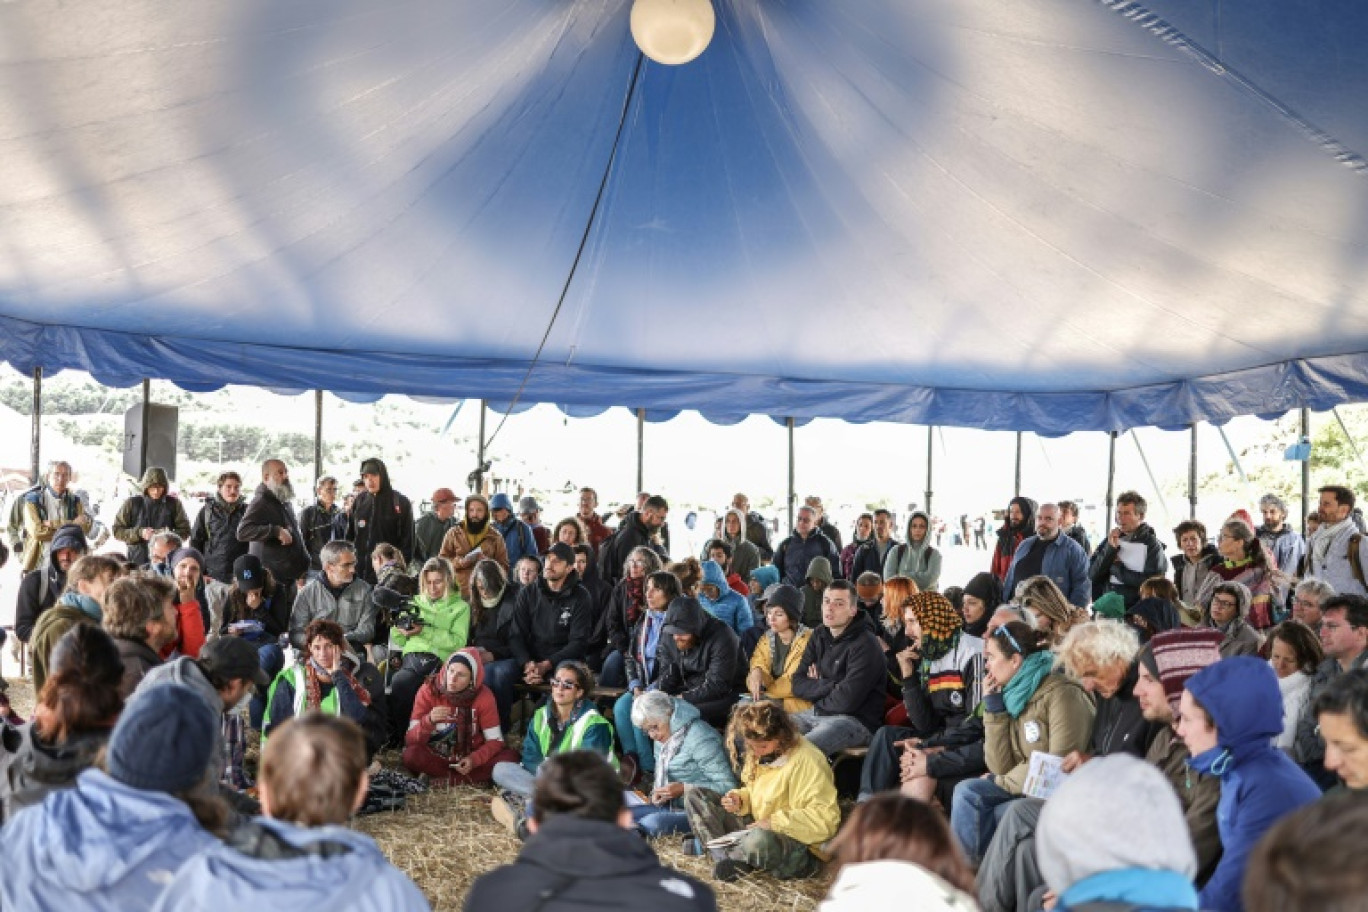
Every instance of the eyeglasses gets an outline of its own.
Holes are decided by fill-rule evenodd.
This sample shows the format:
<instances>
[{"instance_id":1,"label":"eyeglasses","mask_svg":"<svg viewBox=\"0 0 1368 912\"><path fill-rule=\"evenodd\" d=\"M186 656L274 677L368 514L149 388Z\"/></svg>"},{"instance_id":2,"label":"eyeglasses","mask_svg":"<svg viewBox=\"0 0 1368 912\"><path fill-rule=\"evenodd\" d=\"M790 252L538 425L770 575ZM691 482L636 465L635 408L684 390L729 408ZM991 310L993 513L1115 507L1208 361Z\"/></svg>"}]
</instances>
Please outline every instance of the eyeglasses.
<instances>
[{"instance_id":1,"label":"eyeglasses","mask_svg":"<svg viewBox=\"0 0 1368 912\"><path fill-rule=\"evenodd\" d=\"M1238 607L1238 602L1234 600L1225 598L1213 598L1211 603L1213 607L1220 607L1229 609Z\"/></svg>"},{"instance_id":2,"label":"eyeglasses","mask_svg":"<svg viewBox=\"0 0 1368 912\"><path fill-rule=\"evenodd\" d=\"M340 561L335 565L343 569L354 569L357 565L357 560L352 560L350 561Z\"/></svg>"},{"instance_id":3,"label":"eyeglasses","mask_svg":"<svg viewBox=\"0 0 1368 912\"><path fill-rule=\"evenodd\" d=\"M1319 603L1315 600L1300 598L1294 599L1294 605L1305 608L1310 608L1314 609L1319 607Z\"/></svg>"},{"instance_id":4,"label":"eyeglasses","mask_svg":"<svg viewBox=\"0 0 1368 912\"><path fill-rule=\"evenodd\" d=\"M549 681L549 686L554 689L563 690L570 690L577 689L579 686L576 681L558 678L554 678Z\"/></svg>"},{"instance_id":5,"label":"eyeglasses","mask_svg":"<svg viewBox=\"0 0 1368 912\"><path fill-rule=\"evenodd\" d=\"M994 635L999 635L1006 638L1016 653L1021 654L1023 651L1020 645L1005 625L997 628L994 632Z\"/></svg>"}]
</instances>

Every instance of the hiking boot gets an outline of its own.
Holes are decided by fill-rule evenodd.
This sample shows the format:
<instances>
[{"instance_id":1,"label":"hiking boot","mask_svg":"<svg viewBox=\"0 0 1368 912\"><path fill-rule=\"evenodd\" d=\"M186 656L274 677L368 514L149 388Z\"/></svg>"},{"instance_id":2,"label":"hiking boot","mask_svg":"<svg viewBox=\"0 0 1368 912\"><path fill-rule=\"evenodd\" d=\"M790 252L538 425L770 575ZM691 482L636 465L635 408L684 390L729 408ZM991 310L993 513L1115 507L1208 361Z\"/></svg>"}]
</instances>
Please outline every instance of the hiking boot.
<instances>
[{"instance_id":1,"label":"hiking boot","mask_svg":"<svg viewBox=\"0 0 1368 912\"><path fill-rule=\"evenodd\" d=\"M687 856L701 856L705 853L701 841L696 837L690 836L683 839L681 845L681 853Z\"/></svg>"},{"instance_id":2,"label":"hiking boot","mask_svg":"<svg viewBox=\"0 0 1368 912\"><path fill-rule=\"evenodd\" d=\"M519 825L523 820L524 816L521 812L521 807L515 804L510 800L511 794L507 792L502 792L491 800L491 813L495 821L511 835L521 838L519 831Z\"/></svg>"},{"instance_id":3,"label":"hiking boot","mask_svg":"<svg viewBox=\"0 0 1368 912\"><path fill-rule=\"evenodd\" d=\"M753 867L743 862L728 858L725 858L716 862L713 871L713 878L724 883L731 883L754 871Z\"/></svg>"}]
</instances>

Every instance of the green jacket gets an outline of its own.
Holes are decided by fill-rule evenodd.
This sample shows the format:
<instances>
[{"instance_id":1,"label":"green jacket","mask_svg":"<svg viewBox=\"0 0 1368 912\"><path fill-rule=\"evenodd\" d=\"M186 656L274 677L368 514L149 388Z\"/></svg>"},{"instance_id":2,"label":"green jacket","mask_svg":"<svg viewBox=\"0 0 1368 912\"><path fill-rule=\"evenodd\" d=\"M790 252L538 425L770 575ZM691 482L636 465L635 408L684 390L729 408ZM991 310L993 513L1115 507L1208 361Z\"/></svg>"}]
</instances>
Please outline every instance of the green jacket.
<instances>
[{"instance_id":1,"label":"green jacket","mask_svg":"<svg viewBox=\"0 0 1368 912\"><path fill-rule=\"evenodd\" d=\"M435 603L422 594L412 599L422 619L423 626L419 633L408 638L395 628L392 634L395 643L405 655L413 653L428 653L436 655L444 662L453 653L467 644L469 636L470 611L469 606L458 594L451 593L444 599Z\"/></svg>"},{"instance_id":2,"label":"green jacket","mask_svg":"<svg viewBox=\"0 0 1368 912\"><path fill-rule=\"evenodd\" d=\"M1029 767L1029 756L1039 749L1062 758L1072 751L1086 752L1089 746L1095 712L1095 707L1088 693L1073 680L1059 673L1047 673L1018 718L1013 720L1007 712L984 712L986 766L994 775L995 784L1014 795L1021 795Z\"/></svg>"}]
</instances>

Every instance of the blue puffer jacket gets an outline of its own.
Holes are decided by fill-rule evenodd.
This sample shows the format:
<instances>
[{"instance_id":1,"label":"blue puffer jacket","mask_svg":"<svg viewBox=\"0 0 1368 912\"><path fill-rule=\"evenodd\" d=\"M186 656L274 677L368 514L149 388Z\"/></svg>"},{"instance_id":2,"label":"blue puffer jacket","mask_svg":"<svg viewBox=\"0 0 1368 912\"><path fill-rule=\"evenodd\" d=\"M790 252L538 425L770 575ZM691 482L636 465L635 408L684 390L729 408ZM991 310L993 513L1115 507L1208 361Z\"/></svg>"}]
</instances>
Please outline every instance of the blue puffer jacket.
<instances>
[{"instance_id":1,"label":"blue puffer jacket","mask_svg":"<svg viewBox=\"0 0 1368 912\"><path fill-rule=\"evenodd\" d=\"M1322 793L1307 775L1281 751L1273 747L1273 739L1283 731L1283 708L1277 678L1267 662L1252 655L1223 659L1188 680L1186 690L1207 710L1217 727L1218 745L1188 760L1192 769L1218 777L1222 783L1216 817L1223 853L1214 873L1200 894L1202 909L1217 912L1242 911L1241 885L1250 852L1261 837L1281 817L1320 798Z\"/></svg>"},{"instance_id":2,"label":"blue puffer jacket","mask_svg":"<svg viewBox=\"0 0 1368 912\"><path fill-rule=\"evenodd\" d=\"M746 599L730 587L719 564L712 560L702 561L703 576L702 583L718 587L720 597L715 601L700 593L698 597L703 608L727 625L739 635L750 629L753 624L753 614Z\"/></svg>"},{"instance_id":3,"label":"blue puffer jacket","mask_svg":"<svg viewBox=\"0 0 1368 912\"><path fill-rule=\"evenodd\" d=\"M685 700L675 699L669 727L673 734L688 725L688 731L678 749L670 759L666 773L667 781L711 789L723 795L739 786L730 764L722 738L718 731L702 721L698 709ZM654 751L658 764L665 745L656 741Z\"/></svg>"},{"instance_id":4,"label":"blue puffer jacket","mask_svg":"<svg viewBox=\"0 0 1368 912\"><path fill-rule=\"evenodd\" d=\"M301 848L328 842L328 855L313 852L292 857L279 857L290 852L247 852L220 843L185 863L154 908L159 912L215 912L222 909L364 909L374 912L417 912L430 909L428 901L408 877L390 864L371 837L339 826L304 828L280 821L261 819L255 821L267 834L255 845L281 844Z\"/></svg>"},{"instance_id":5,"label":"blue puffer jacket","mask_svg":"<svg viewBox=\"0 0 1368 912\"><path fill-rule=\"evenodd\" d=\"M20 812L5 826L0 844L0 908L38 912L69 912L74 909L116 912L150 909L172 876L192 857L220 842L201 827L185 804L166 793L140 790L123 784L94 768L79 775L76 788L52 793L42 804Z\"/></svg>"}]
</instances>

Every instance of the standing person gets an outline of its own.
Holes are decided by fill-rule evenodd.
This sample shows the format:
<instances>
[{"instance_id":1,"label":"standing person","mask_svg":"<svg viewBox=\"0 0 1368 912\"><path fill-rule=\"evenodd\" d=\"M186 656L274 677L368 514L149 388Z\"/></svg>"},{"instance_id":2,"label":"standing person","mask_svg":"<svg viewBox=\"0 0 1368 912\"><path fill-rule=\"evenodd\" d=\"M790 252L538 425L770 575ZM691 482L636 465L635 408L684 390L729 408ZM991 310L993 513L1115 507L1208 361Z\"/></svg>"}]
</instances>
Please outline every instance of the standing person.
<instances>
[{"instance_id":1,"label":"standing person","mask_svg":"<svg viewBox=\"0 0 1368 912\"><path fill-rule=\"evenodd\" d=\"M1288 621L1273 630L1270 636L1269 663L1277 675L1284 713L1283 731L1275 741L1275 746L1285 751L1295 760L1299 760L1295 752L1296 734L1303 716L1309 712L1310 689L1314 674L1323 658L1323 653L1318 637L1303 625L1295 621Z\"/></svg>"},{"instance_id":2,"label":"standing person","mask_svg":"<svg viewBox=\"0 0 1368 912\"><path fill-rule=\"evenodd\" d=\"M1362 567L1368 566L1368 537L1360 533L1353 519L1356 498L1354 492L1346 487L1335 485L1320 488L1318 510L1320 525L1307 543L1305 575L1320 579L1329 584L1336 593L1363 596L1368 595L1368 588L1364 583ZM1357 552L1351 558L1351 550Z\"/></svg>"},{"instance_id":3,"label":"standing person","mask_svg":"<svg viewBox=\"0 0 1368 912\"><path fill-rule=\"evenodd\" d=\"M1280 817L1320 797L1320 790L1303 771L1271 743L1281 731L1281 699L1275 675L1265 661L1252 656L1238 656L1214 663L1189 679L1181 699L1178 731L1192 755L1189 765L1198 772L1209 774L1222 780L1217 816L1223 853L1216 870L1200 893L1201 908L1224 912L1241 912L1240 889L1250 854L1256 843Z\"/></svg>"},{"instance_id":4,"label":"standing person","mask_svg":"<svg viewBox=\"0 0 1368 912\"><path fill-rule=\"evenodd\" d=\"M1264 548L1251 527L1241 520L1230 520L1223 525L1216 545L1223 560L1213 565L1198 594L1198 603L1203 609L1208 607L1212 593L1220 582L1240 582L1252 595L1247 617L1249 625L1259 632L1272 627L1275 611L1281 612L1282 606L1274 606L1274 596L1281 577L1278 571L1269 564Z\"/></svg>"},{"instance_id":5,"label":"standing person","mask_svg":"<svg viewBox=\"0 0 1368 912\"><path fill-rule=\"evenodd\" d=\"M805 585L812 560L819 557L824 558L830 568L839 569L839 554L833 542L817 528L817 513L812 507L804 506L797 511L794 529L791 535L780 544L775 552L774 563L781 575L781 581L800 589Z\"/></svg>"},{"instance_id":6,"label":"standing person","mask_svg":"<svg viewBox=\"0 0 1368 912\"><path fill-rule=\"evenodd\" d=\"M336 503L338 483L334 476L324 476L319 478L315 488L316 501L304 509L298 521L310 559L310 570L315 573L322 570L320 557L323 546L336 538L346 536L347 515Z\"/></svg>"},{"instance_id":7,"label":"standing person","mask_svg":"<svg viewBox=\"0 0 1368 912\"><path fill-rule=\"evenodd\" d=\"M414 547L414 522L411 503L407 497L393 489L385 463L377 458L367 458L361 464L361 473L364 490L356 497L349 515L347 539L354 543L358 559L358 573L363 580L373 585L376 580L370 557L377 546L386 542L399 550L406 564L412 560Z\"/></svg>"},{"instance_id":8,"label":"standing person","mask_svg":"<svg viewBox=\"0 0 1368 912\"><path fill-rule=\"evenodd\" d=\"M804 503L816 511L816 528L829 538L839 553L842 548L842 538L838 529L826 516L822 499L814 494L805 498Z\"/></svg>"},{"instance_id":9,"label":"standing person","mask_svg":"<svg viewBox=\"0 0 1368 912\"><path fill-rule=\"evenodd\" d=\"M286 464L279 459L269 459L262 464L262 480L238 527L238 540L250 543L249 552L260 559L264 567L271 572L276 580L286 585L293 585L308 572L311 561L293 506L294 493Z\"/></svg>"},{"instance_id":10,"label":"standing person","mask_svg":"<svg viewBox=\"0 0 1368 912\"><path fill-rule=\"evenodd\" d=\"M975 550L987 550L986 534L987 528L987 522L984 516L980 515L973 520L973 537Z\"/></svg>"},{"instance_id":11,"label":"standing person","mask_svg":"<svg viewBox=\"0 0 1368 912\"><path fill-rule=\"evenodd\" d=\"M1090 571L1095 599L1105 592L1115 592L1121 596L1127 609L1139 600L1139 587L1150 577L1164 575L1166 564L1164 548L1153 528L1144 522L1147 506L1145 499L1135 491L1125 491L1118 497L1115 512L1116 525L1090 558Z\"/></svg>"},{"instance_id":12,"label":"standing person","mask_svg":"<svg viewBox=\"0 0 1368 912\"><path fill-rule=\"evenodd\" d=\"M503 762L517 762L517 756L506 746L494 696L484 684L483 664L477 649L468 647L453 652L441 667L424 681L413 703L404 738L403 763L410 771L453 784L481 784L491 781L494 765Z\"/></svg>"},{"instance_id":13,"label":"standing person","mask_svg":"<svg viewBox=\"0 0 1368 912\"><path fill-rule=\"evenodd\" d=\"M22 500L23 550L22 573L28 573L40 567L49 556L51 544L58 530L68 524L76 524L87 536L91 532L92 518L86 514L83 502L69 486L72 475L71 465L64 461L55 461L49 465L45 484L23 495Z\"/></svg>"},{"instance_id":14,"label":"standing person","mask_svg":"<svg viewBox=\"0 0 1368 912\"><path fill-rule=\"evenodd\" d=\"M232 578L232 568L237 558L249 552L248 545L238 540L238 529L245 512L246 505L241 496L242 478L237 472L228 471L220 474L216 483L216 494L206 502L196 518L190 538L190 546L204 555L205 561L204 572L207 578L227 584Z\"/></svg>"},{"instance_id":15,"label":"standing person","mask_svg":"<svg viewBox=\"0 0 1368 912\"><path fill-rule=\"evenodd\" d=\"M1061 500L1058 504L1060 511L1060 531L1079 544L1087 555L1091 555L1092 549L1087 532L1079 521L1079 509L1077 503L1069 500Z\"/></svg>"},{"instance_id":16,"label":"standing person","mask_svg":"<svg viewBox=\"0 0 1368 912\"><path fill-rule=\"evenodd\" d=\"M536 553L544 556L551 543L551 536L548 529L541 522L541 507L534 497L529 495L520 498L518 505L518 512L519 516L532 532L536 546Z\"/></svg>"},{"instance_id":17,"label":"standing person","mask_svg":"<svg viewBox=\"0 0 1368 912\"><path fill-rule=\"evenodd\" d=\"M914 511L909 518L907 526L907 539L905 543L895 545L890 548L882 568L884 579L900 576L911 578L921 592L939 589L942 555L929 541L929 517L924 511Z\"/></svg>"},{"instance_id":18,"label":"standing person","mask_svg":"<svg viewBox=\"0 0 1368 912\"><path fill-rule=\"evenodd\" d=\"M1091 586L1088 571L1088 556L1074 540L1061 533L1059 526L1060 509L1054 503L1041 504L1036 513L1035 534L1023 540L1014 555L1003 586L1003 591L1013 598L1019 583L1038 575L1046 576L1057 586L1069 604L1085 609L1091 601Z\"/></svg>"},{"instance_id":19,"label":"standing person","mask_svg":"<svg viewBox=\"0 0 1368 912\"><path fill-rule=\"evenodd\" d=\"M471 575L476 564L483 560L491 560L500 566L506 578L510 574L511 565L505 541L490 522L489 502L482 494L470 494L465 500L463 518L446 533L438 554L451 563L454 570L458 589L463 596L468 594Z\"/></svg>"},{"instance_id":20,"label":"standing person","mask_svg":"<svg viewBox=\"0 0 1368 912\"><path fill-rule=\"evenodd\" d=\"M458 498L450 488L442 487L433 492L431 499L431 510L423 514L416 522L414 536L414 551L413 562L421 566L431 558L439 556L446 534L457 523L454 515Z\"/></svg>"},{"instance_id":21,"label":"standing person","mask_svg":"<svg viewBox=\"0 0 1368 912\"><path fill-rule=\"evenodd\" d=\"M867 547L873 539L874 534L873 515L869 513L861 513L857 519L851 541L840 550L840 566L842 577L853 580L858 578L858 574L854 573L855 560L859 553Z\"/></svg>"},{"instance_id":22,"label":"standing person","mask_svg":"<svg viewBox=\"0 0 1368 912\"><path fill-rule=\"evenodd\" d=\"M585 487L580 489L576 516L583 524L588 534L589 542L594 549L596 554L603 543L612 535L612 531L603 522L597 511L598 503L598 495L594 488Z\"/></svg>"},{"instance_id":23,"label":"standing person","mask_svg":"<svg viewBox=\"0 0 1368 912\"><path fill-rule=\"evenodd\" d=\"M190 538L191 528L184 507L177 496L170 493L167 473L162 467L148 467L138 485L141 493L130 496L122 505L115 518L111 531L114 537L127 544L128 560L136 566L146 566L149 562L148 544L157 532L165 530L173 531L183 540Z\"/></svg>"},{"instance_id":24,"label":"standing person","mask_svg":"<svg viewBox=\"0 0 1368 912\"><path fill-rule=\"evenodd\" d=\"M732 508L741 512L745 519L744 535L756 548L763 562L773 562L774 550L770 543L768 524L762 515L756 511L750 510L750 504L748 496L743 493L736 493L732 501Z\"/></svg>"},{"instance_id":25,"label":"standing person","mask_svg":"<svg viewBox=\"0 0 1368 912\"><path fill-rule=\"evenodd\" d=\"M514 504L508 493L498 492L489 501L492 528L503 537L510 565L514 566L524 558L537 558L538 552L535 537L531 528L514 513Z\"/></svg>"},{"instance_id":26,"label":"standing person","mask_svg":"<svg viewBox=\"0 0 1368 912\"><path fill-rule=\"evenodd\" d=\"M1264 522L1257 531L1260 542L1264 545L1272 559L1272 563L1287 582L1299 576L1298 570L1305 557L1305 543L1301 535L1287 524L1288 510L1284 501L1276 495L1270 493L1260 497L1259 506ZM1277 602L1280 610L1287 607L1290 587L1284 583L1276 594Z\"/></svg>"},{"instance_id":27,"label":"standing person","mask_svg":"<svg viewBox=\"0 0 1368 912\"><path fill-rule=\"evenodd\" d=\"M66 588L67 575L71 566L88 551L87 535L76 525L72 524L59 529L53 536L44 565L22 575L17 598L14 629L19 640L28 644L41 614L52 607Z\"/></svg>"},{"instance_id":28,"label":"standing person","mask_svg":"<svg viewBox=\"0 0 1368 912\"><path fill-rule=\"evenodd\" d=\"M1336 595L1324 601L1321 606L1324 617L1320 631L1320 640L1326 656L1314 674L1308 699L1313 707L1320 695L1326 691L1332 681L1345 673L1368 667L1368 600L1358 596ZM1324 768L1325 742L1318 729L1312 713L1307 713L1299 723L1296 739L1295 753L1301 766L1323 790L1334 786L1335 778Z\"/></svg>"},{"instance_id":29,"label":"standing person","mask_svg":"<svg viewBox=\"0 0 1368 912\"><path fill-rule=\"evenodd\" d=\"M598 566L600 576L614 585L621 579L628 556L637 547L648 547L664 560L668 558L668 553L658 538L667 518L669 507L666 499L658 495L646 497L640 510L632 512L625 517L617 532L599 549Z\"/></svg>"},{"instance_id":30,"label":"standing person","mask_svg":"<svg viewBox=\"0 0 1368 912\"><path fill-rule=\"evenodd\" d=\"M1034 532L1036 504L1031 498L1016 496L1010 501L1004 517L1003 524L997 531L997 542L994 549L990 567L990 571L1000 582L1005 580L1011 565L1013 558L1022 542ZM1003 590L1009 598L1012 594Z\"/></svg>"},{"instance_id":31,"label":"standing person","mask_svg":"<svg viewBox=\"0 0 1368 912\"><path fill-rule=\"evenodd\" d=\"M878 508L872 514L873 534L869 541L856 553L848 579L858 579L863 573L872 572L881 576L889 553L896 543L893 537L893 520L891 512L885 508Z\"/></svg>"},{"instance_id":32,"label":"standing person","mask_svg":"<svg viewBox=\"0 0 1368 912\"><path fill-rule=\"evenodd\" d=\"M762 559L760 549L746 536L747 518L744 512L735 508L730 508L723 514L719 538L731 548L730 570L744 580L749 580L751 572L761 564Z\"/></svg>"}]
</instances>

